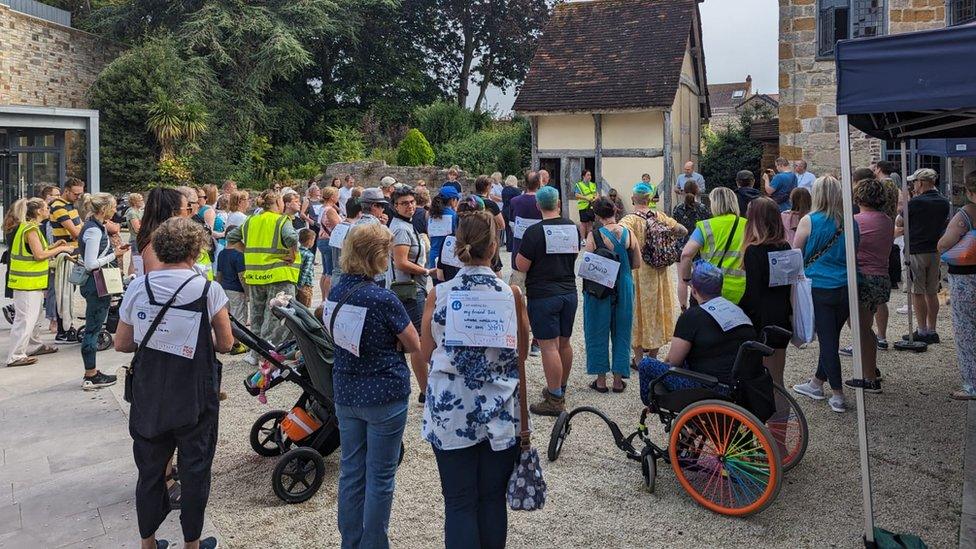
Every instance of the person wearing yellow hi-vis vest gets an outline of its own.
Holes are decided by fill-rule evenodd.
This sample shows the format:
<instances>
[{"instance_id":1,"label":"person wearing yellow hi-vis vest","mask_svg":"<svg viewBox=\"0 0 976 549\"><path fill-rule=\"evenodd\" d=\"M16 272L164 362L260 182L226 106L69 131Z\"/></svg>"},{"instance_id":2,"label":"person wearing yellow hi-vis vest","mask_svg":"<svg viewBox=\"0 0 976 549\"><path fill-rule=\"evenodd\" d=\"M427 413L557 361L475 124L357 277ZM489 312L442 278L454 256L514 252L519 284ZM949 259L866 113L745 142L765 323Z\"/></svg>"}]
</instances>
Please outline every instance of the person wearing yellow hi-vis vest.
<instances>
[{"instance_id":1,"label":"person wearing yellow hi-vis vest","mask_svg":"<svg viewBox=\"0 0 976 549\"><path fill-rule=\"evenodd\" d=\"M243 252L245 266L243 278L247 287L251 325L260 337L275 345L281 343L286 333L270 312L269 301L281 292L295 297L301 262L297 249L298 237L289 217L283 214L283 203L280 195L275 190L265 190L261 196L261 212L251 216L239 227L235 228L227 234L227 245ZM256 361L257 357L250 353L248 360Z\"/></svg>"},{"instance_id":2,"label":"person wearing yellow hi-vis vest","mask_svg":"<svg viewBox=\"0 0 976 549\"><path fill-rule=\"evenodd\" d=\"M580 221L583 236L584 240L592 230L593 222L595 218L592 210L591 203L599 197L597 182L592 181L592 172L584 169L581 181L577 182L575 186L575 198L578 202Z\"/></svg>"},{"instance_id":3,"label":"person wearing yellow hi-vis vest","mask_svg":"<svg viewBox=\"0 0 976 549\"><path fill-rule=\"evenodd\" d=\"M712 218L698 222L694 231L683 249L679 266L679 274L686 282L690 280L693 262L700 253L701 259L720 268L723 273L722 297L737 305L745 291L745 273L742 263L741 251L747 219L741 218L737 198L733 190L723 187L717 187L709 195ZM679 300L682 310L688 309L687 286L679 286Z\"/></svg>"},{"instance_id":4,"label":"person wearing yellow hi-vis vest","mask_svg":"<svg viewBox=\"0 0 976 549\"><path fill-rule=\"evenodd\" d=\"M73 247L60 240L49 246L39 226L44 221L48 219L50 211L46 202L42 198L19 199L11 207L5 220L3 229L10 246L10 262L8 267L7 286L12 291L15 313L10 335L11 344L5 364L9 367L28 365L37 362L35 356L56 352L56 348L45 345L40 341L37 326L42 311L45 292L48 286L49 258L72 251Z\"/></svg>"}]
</instances>

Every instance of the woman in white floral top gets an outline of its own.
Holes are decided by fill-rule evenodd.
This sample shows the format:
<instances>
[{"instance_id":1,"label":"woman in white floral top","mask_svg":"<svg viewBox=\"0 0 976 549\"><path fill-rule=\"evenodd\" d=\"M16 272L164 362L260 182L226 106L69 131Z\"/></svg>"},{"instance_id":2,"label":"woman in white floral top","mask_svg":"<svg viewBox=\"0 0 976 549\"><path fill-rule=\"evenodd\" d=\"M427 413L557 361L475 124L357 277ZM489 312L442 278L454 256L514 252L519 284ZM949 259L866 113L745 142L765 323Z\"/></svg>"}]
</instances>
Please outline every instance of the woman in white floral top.
<instances>
[{"instance_id":1,"label":"woman in white floral top","mask_svg":"<svg viewBox=\"0 0 976 549\"><path fill-rule=\"evenodd\" d=\"M430 365L422 430L424 438L432 444L437 461L445 504L445 545L448 549L478 547L504 547L507 531L506 486L519 452L518 360L524 360L528 350L529 331L528 318L520 291L503 283L489 267L499 242L490 214L480 211L463 214L456 233L456 255L465 265L454 278L437 286L426 300L419 360ZM517 348L445 346L445 329L449 294L456 290L497 293L513 303L517 321Z\"/></svg>"}]
</instances>

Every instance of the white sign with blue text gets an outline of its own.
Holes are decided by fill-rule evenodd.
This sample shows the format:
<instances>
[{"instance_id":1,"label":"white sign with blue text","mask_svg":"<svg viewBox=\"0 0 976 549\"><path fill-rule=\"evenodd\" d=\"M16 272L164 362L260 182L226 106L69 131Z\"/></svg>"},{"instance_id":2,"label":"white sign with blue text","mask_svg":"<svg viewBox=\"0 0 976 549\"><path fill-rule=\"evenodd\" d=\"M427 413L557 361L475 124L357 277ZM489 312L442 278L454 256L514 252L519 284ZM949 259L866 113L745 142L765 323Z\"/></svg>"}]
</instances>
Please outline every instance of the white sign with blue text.
<instances>
[{"instance_id":1,"label":"white sign with blue text","mask_svg":"<svg viewBox=\"0 0 976 549\"><path fill-rule=\"evenodd\" d=\"M449 346L504 348L512 349L516 348L517 338L517 326L513 296L497 292L454 290L448 294L445 334L445 344Z\"/></svg>"},{"instance_id":2,"label":"white sign with blue text","mask_svg":"<svg viewBox=\"0 0 976 549\"><path fill-rule=\"evenodd\" d=\"M620 267L620 263L589 252L584 252L578 268L578 275L583 278L592 281L609 288L614 288L618 272Z\"/></svg>"}]
</instances>

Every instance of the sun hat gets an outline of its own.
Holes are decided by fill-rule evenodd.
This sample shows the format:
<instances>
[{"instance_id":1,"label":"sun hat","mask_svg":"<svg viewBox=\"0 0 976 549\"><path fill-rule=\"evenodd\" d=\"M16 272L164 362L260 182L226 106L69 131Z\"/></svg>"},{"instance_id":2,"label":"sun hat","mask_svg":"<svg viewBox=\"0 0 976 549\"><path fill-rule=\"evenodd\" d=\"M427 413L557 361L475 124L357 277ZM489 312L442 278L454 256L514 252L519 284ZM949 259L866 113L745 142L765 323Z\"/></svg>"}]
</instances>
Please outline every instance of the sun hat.
<instances>
[{"instance_id":1,"label":"sun hat","mask_svg":"<svg viewBox=\"0 0 976 549\"><path fill-rule=\"evenodd\" d=\"M385 204L389 203L382 191L378 188L369 188L362 191L361 202L363 204L372 204L376 203Z\"/></svg>"}]
</instances>

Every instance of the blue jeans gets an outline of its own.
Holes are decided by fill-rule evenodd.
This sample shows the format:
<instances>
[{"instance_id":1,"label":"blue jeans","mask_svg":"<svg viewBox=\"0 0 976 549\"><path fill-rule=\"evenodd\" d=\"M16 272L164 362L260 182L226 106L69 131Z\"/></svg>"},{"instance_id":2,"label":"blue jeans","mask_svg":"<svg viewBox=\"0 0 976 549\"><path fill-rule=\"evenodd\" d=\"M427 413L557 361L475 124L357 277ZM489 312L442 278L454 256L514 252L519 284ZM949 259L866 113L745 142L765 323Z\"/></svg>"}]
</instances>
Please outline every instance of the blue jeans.
<instances>
[{"instance_id":1,"label":"blue jeans","mask_svg":"<svg viewBox=\"0 0 976 549\"><path fill-rule=\"evenodd\" d=\"M434 447L445 505L445 545L447 549L500 549L505 547L507 532L507 511L505 494L520 448L518 444L501 451L493 451L488 440L473 446L455 450L439 450Z\"/></svg>"},{"instance_id":2,"label":"blue jeans","mask_svg":"<svg viewBox=\"0 0 976 549\"><path fill-rule=\"evenodd\" d=\"M849 306L847 286L833 289L812 288L812 296L814 311L815 332L819 341L819 357L817 370L815 376L819 381L827 381L833 390L839 390L843 388L841 370L841 363L839 357L839 339L841 331L849 317Z\"/></svg>"},{"instance_id":3,"label":"blue jeans","mask_svg":"<svg viewBox=\"0 0 976 549\"><path fill-rule=\"evenodd\" d=\"M322 257L323 267L323 277L332 276L333 257L331 248L329 244L329 239L319 239L317 242L317 247Z\"/></svg>"},{"instance_id":4,"label":"blue jeans","mask_svg":"<svg viewBox=\"0 0 976 549\"><path fill-rule=\"evenodd\" d=\"M385 549L390 546L387 535L400 450L407 417L408 400L404 399L373 407L357 407L336 405L336 413L339 423L341 446L341 459L338 492L338 525L341 536L343 549Z\"/></svg>"},{"instance_id":5,"label":"blue jeans","mask_svg":"<svg viewBox=\"0 0 976 549\"><path fill-rule=\"evenodd\" d=\"M107 319L111 298L98 296L93 274L81 288L81 293L86 301L85 327L81 344L81 351L84 367L86 371L95 369L98 337L102 330Z\"/></svg>"},{"instance_id":6,"label":"blue jeans","mask_svg":"<svg viewBox=\"0 0 976 549\"><path fill-rule=\"evenodd\" d=\"M421 324L427 296L427 292L426 288L418 288L415 300L403 303L404 306L412 323L419 333L421 330Z\"/></svg>"}]
</instances>

